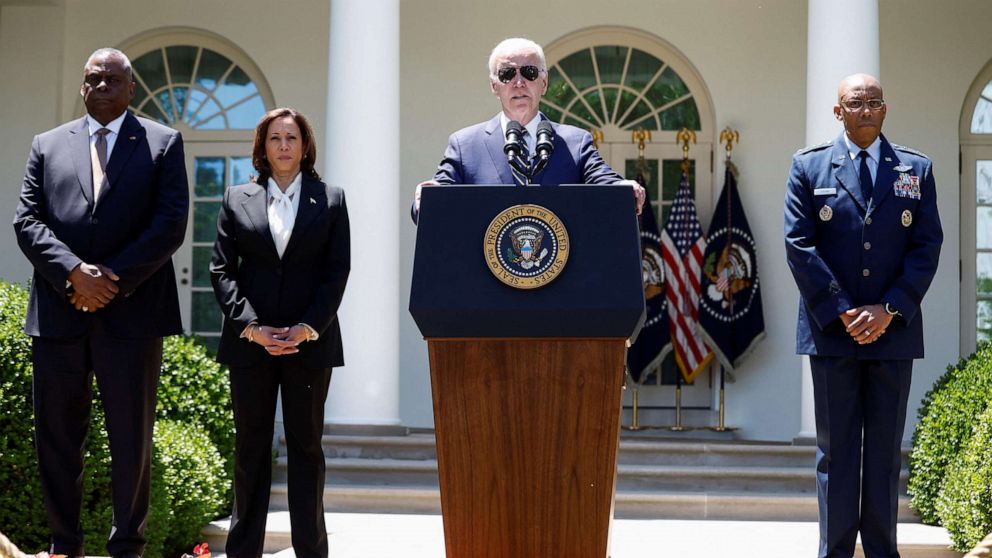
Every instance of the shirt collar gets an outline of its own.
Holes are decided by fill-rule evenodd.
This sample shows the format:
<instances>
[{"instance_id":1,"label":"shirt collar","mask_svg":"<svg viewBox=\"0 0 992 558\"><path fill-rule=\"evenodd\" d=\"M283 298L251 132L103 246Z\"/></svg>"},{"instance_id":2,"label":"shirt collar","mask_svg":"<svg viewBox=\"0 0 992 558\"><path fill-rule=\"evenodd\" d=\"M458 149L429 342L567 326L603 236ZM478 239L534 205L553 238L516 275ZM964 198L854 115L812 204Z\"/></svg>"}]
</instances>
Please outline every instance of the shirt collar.
<instances>
[{"instance_id":1,"label":"shirt collar","mask_svg":"<svg viewBox=\"0 0 992 558\"><path fill-rule=\"evenodd\" d=\"M880 160L881 139L881 135L879 135L872 144L865 149L868 153L869 157L877 164ZM843 136L846 145L849 151L849 155L852 160L857 160L862 149L851 141L846 132Z\"/></svg>"},{"instance_id":2,"label":"shirt collar","mask_svg":"<svg viewBox=\"0 0 992 558\"><path fill-rule=\"evenodd\" d=\"M112 133L116 135L119 134L119 131L127 114L127 110L121 114L121 115L110 122L105 126L96 121L92 116L88 114L86 115L89 134L92 137L100 128L107 128Z\"/></svg>"},{"instance_id":3,"label":"shirt collar","mask_svg":"<svg viewBox=\"0 0 992 558\"><path fill-rule=\"evenodd\" d=\"M273 198L283 194L291 198L301 189L302 177L302 172L298 172L284 193L282 192L275 180L271 176L268 180L267 185L267 192L270 198Z\"/></svg>"},{"instance_id":4,"label":"shirt collar","mask_svg":"<svg viewBox=\"0 0 992 558\"><path fill-rule=\"evenodd\" d=\"M533 119L526 124L524 126L530 138L535 138L538 125L543 117L542 113L538 112ZM507 125L510 121L504 112L499 112L500 119L500 123L503 133L505 138Z\"/></svg>"}]
</instances>

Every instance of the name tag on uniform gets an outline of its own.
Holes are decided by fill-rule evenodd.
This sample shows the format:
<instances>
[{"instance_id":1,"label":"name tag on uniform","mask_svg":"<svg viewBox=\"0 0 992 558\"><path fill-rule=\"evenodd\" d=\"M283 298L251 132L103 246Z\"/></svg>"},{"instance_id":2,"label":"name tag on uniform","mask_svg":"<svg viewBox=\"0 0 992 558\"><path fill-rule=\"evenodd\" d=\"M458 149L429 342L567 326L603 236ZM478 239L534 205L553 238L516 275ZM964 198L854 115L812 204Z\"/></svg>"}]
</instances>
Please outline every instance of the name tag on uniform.
<instances>
[{"instance_id":1,"label":"name tag on uniform","mask_svg":"<svg viewBox=\"0 0 992 558\"><path fill-rule=\"evenodd\" d=\"M836 195L837 189L834 187L827 188L814 188L814 196L829 195Z\"/></svg>"},{"instance_id":2,"label":"name tag on uniform","mask_svg":"<svg viewBox=\"0 0 992 558\"><path fill-rule=\"evenodd\" d=\"M907 173L900 173L898 178L894 184L894 194L898 197L913 199L918 200L921 198L920 184L919 177L911 175Z\"/></svg>"}]
</instances>

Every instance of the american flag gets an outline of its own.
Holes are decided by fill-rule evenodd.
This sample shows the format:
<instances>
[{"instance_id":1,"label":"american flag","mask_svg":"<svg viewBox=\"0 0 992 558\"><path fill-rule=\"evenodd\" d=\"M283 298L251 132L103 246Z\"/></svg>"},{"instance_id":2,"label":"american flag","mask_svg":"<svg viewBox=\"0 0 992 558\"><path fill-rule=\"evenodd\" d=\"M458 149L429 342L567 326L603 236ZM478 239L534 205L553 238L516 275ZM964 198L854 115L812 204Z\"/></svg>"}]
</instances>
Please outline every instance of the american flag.
<instances>
[{"instance_id":1,"label":"american flag","mask_svg":"<svg viewBox=\"0 0 992 558\"><path fill-rule=\"evenodd\" d=\"M661 236L662 250L666 278L665 282L669 324L676 360L686 381L691 382L709 363L713 357L712 351L706 346L698 330L698 313L701 269L706 243L697 215L696 209L690 193L687 173L684 169L670 214Z\"/></svg>"}]
</instances>

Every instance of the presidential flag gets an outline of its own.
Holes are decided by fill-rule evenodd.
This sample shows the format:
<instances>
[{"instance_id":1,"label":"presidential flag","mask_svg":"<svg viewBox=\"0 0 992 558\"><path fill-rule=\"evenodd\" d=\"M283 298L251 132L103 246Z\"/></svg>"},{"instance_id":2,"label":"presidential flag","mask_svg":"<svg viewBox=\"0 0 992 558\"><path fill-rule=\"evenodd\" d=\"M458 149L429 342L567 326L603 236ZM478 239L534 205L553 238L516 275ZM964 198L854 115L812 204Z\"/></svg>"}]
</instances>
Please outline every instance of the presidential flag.
<instances>
[{"instance_id":1,"label":"presidential flag","mask_svg":"<svg viewBox=\"0 0 992 558\"><path fill-rule=\"evenodd\" d=\"M649 190L645 187L646 197L641 217L640 237L641 245L641 265L646 307L646 320L634 344L627 351L627 365L632 381L638 385L643 384L671 349L665 300L665 272L661 251L661 238L655 215L651 203ZM636 179L642 186L646 186L646 181L640 173Z\"/></svg>"},{"instance_id":2,"label":"presidential flag","mask_svg":"<svg viewBox=\"0 0 992 558\"><path fill-rule=\"evenodd\" d=\"M689 189L687 170L683 169L680 184L667 222L661 235L662 251L665 273L667 314L676 361L686 381L691 382L709 364L713 357L712 351L705 344L698 327L698 311L702 262L706 244Z\"/></svg>"},{"instance_id":3,"label":"presidential flag","mask_svg":"<svg viewBox=\"0 0 992 558\"><path fill-rule=\"evenodd\" d=\"M728 370L734 370L765 335L757 265L756 246L737 189L737 169L728 160L724 187L719 198L707 237L708 243L703 261L699 319L701 331L723 367Z\"/></svg>"}]
</instances>

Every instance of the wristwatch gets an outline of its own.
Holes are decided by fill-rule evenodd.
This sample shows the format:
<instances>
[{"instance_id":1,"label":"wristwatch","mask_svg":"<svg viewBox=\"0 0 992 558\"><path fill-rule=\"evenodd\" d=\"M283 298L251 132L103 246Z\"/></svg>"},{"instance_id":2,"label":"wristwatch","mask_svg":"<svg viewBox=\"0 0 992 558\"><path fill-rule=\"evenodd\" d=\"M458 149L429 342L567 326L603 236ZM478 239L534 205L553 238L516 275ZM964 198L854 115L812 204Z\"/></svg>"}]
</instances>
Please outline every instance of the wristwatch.
<instances>
[{"instance_id":1,"label":"wristwatch","mask_svg":"<svg viewBox=\"0 0 992 558\"><path fill-rule=\"evenodd\" d=\"M901 316L900 312L893 307L888 303L884 303L884 308L887 313L892 316Z\"/></svg>"}]
</instances>

